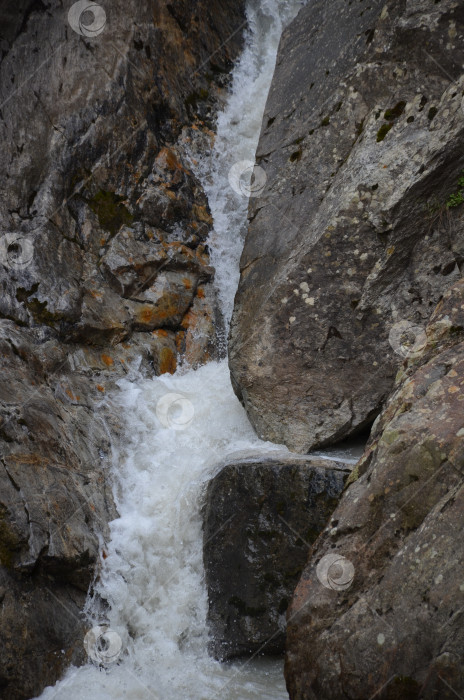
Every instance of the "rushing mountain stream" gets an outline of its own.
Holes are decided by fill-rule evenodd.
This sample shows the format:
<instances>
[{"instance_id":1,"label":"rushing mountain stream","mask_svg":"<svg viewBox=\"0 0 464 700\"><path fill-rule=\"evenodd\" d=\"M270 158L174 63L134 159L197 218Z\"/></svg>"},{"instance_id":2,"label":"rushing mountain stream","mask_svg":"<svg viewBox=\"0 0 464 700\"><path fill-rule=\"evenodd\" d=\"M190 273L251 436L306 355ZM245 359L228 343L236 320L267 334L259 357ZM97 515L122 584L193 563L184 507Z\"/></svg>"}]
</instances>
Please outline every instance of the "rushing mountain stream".
<instances>
[{"instance_id":1,"label":"rushing mountain stream","mask_svg":"<svg viewBox=\"0 0 464 700\"><path fill-rule=\"evenodd\" d=\"M196 371L183 367L174 374L148 380L135 377L120 382L120 393L112 399L126 424L125 445L114 447L113 463L116 501L120 517L111 524L111 541L105 549L95 595L87 602L89 625L108 624L106 659L113 653L115 661L101 666L91 661L81 668L71 668L58 684L45 690L41 698L74 700L89 697L99 700L159 698L165 700L215 700L282 699L286 697L281 660L254 659L222 665L207 654L207 602L202 557L201 505L205 485L226 456L236 451L282 449L258 439L231 388L227 361L212 362ZM266 99L273 72L281 30L303 4L297 0L263 0L249 3L247 36L242 56L234 70L229 98L218 120L217 136L213 152L194 165L207 193L214 220L214 231L209 241L222 311L229 323L238 276L238 263L247 223L248 198L230 184L233 165L254 159ZM108 601L104 610L98 600Z\"/></svg>"}]
</instances>

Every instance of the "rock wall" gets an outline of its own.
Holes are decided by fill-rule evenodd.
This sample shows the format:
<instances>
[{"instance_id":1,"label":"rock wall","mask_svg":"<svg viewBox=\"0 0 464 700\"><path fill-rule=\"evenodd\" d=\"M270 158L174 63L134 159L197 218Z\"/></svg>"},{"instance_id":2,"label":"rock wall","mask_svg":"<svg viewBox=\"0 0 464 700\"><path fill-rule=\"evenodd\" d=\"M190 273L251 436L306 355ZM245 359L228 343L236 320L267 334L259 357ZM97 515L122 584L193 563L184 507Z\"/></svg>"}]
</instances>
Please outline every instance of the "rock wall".
<instances>
[{"instance_id":1,"label":"rock wall","mask_svg":"<svg viewBox=\"0 0 464 700\"><path fill-rule=\"evenodd\" d=\"M230 341L230 364L234 386L259 434L301 452L338 441L375 423L368 448L326 530L315 543L290 608L286 676L291 698L450 697L463 692L461 613L462 407L464 222L462 217L464 6L454 0L374 0L363 2L313 0L284 33L256 157L268 181L263 192L254 191ZM1 6L0 129L4 151L0 193L0 463L0 597L1 615L0 696L11 700L30 698L59 677L67 665L84 660L82 606L105 552L108 521L116 516L108 474L112 440L122 432L121 420L110 401L116 380L132 372L173 373L180 359L195 366L217 355L216 330L220 325L206 240L212 222L205 195L189 160L212 146L215 113L223 98L233 59L240 50L244 20L243 1L117 1L93 14L75 15L76 3L65 7L57 0L7 2ZM271 626L276 624L282 644L282 612L270 605L259 626L241 618L231 655L256 649ZM223 625L233 603L216 563L211 587L224 586L210 605L227 603L217 617ZM330 512L311 508L319 532ZM215 653L224 655L224 637L217 636ZM249 571L250 590L264 582ZM272 593L284 591L279 576ZM244 534L230 529L234 543ZM258 467L252 481L260 491ZM263 491L273 490L263 474Z\"/></svg>"},{"instance_id":2,"label":"rock wall","mask_svg":"<svg viewBox=\"0 0 464 700\"><path fill-rule=\"evenodd\" d=\"M108 521L116 516L107 470L111 460L111 441L121 430L120 420L109 399L116 380L136 368L149 373L173 372L180 357L195 367L216 353L214 322L218 312L211 283L214 273L204 244L212 223L206 197L192 172L189 158L212 147L215 113L225 93L230 66L241 46L245 18L243 2L189 1L112 2L99 11L75 16L75 4L48 0L1 4L0 125L4 164L0 174L0 333L2 382L0 388L0 589L2 653L0 660L0 696L12 700L34 696L46 685L54 683L68 664L82 662L84 624L80 612L103 553Z\"/></svg>"},{"instance_id":3,"label":"rock wall","mask_svg":"<svg viewBox=\"0 0 464 700\"><path fill-rule=\"evenodd\" d=\"M463 317L464 209L464 4L455 1L391 0L366 3L314 0L304 8L283 35L256 155L262 191L257 188L249 206L249 229L241 262L241 275L230 335L230 368L234 387L259 435L302 453L337 442L372 426L370 441L326 527L313 546L287 613L286 681L291 700L383 698L453 698L464 694L462 614L462 522L464 458L464 321Z\"/></svg>"},{"instance_id":4,"label":"rock wall","mask_svg":"<svg viewBox=\"0 0 464 700\"><path fill-rule=\"evenodd\" d=\"M375 425L364 455L349 479L350 483L323 534L315 544L288 611L288 645L286 663L286 677L291 700L358 698L456 698L464 694L464 634L462 624L464 593L462 566L464 555L463 519L464 495L464 280L458 281L445 294L426 327L425 345L411 355L398 376L395 389Z\"/></svg>"},{"instance_id":5,"label":"rock wall","mask_svg":"<svg viewBox=\"0 0 464 700\"><path fill-rule=\"evenodd\" d=\"M306 6L284 33L265 113L256 159L268 183L251 199L249 229L241 262L241 277L230 336L230 366L234 387L259 435L301 452L341 440L371 425L392 387L401 358L402 331L424 325L445 289L462 275L464 256L464 229L460 209L445 206L457 193L464 160L463 64L464 60L464 6L454 0L440 2L377 0L367 3L315 0Z\"/></svg>"}]
</instances>

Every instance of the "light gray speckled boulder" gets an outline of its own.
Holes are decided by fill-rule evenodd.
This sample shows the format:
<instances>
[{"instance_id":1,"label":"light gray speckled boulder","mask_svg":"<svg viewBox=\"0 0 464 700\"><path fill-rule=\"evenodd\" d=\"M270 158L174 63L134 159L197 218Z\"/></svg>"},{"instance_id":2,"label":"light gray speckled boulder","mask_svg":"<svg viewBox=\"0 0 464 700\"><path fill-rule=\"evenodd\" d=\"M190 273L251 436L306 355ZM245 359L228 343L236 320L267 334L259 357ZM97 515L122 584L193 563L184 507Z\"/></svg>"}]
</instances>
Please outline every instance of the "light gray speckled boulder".
<instances>
[{"instance_id":1,"label":"light gray speckled boulder","mask_svg":"<svg viewBox=\"0 0 464 700\"><path fill-rule=\"evenodd\" d=\"M351 2L344 0L314 0L302 10L283 35L265 114L256 160L268 178L262 195L251 200L249 229L241 262L241 277L230 336L230 366L234 387L259 435L302 452L343 439L371 424L391 388L401 359L389 342L390 333L404 320L418 326L426 322L444 288L460 277L464 262L464 228L459 209L447 209L446 202L456 190L464 161L463 65L464 61L464 5L454 0L428 3L424 0Z\"/></svg>"}]
</instances>

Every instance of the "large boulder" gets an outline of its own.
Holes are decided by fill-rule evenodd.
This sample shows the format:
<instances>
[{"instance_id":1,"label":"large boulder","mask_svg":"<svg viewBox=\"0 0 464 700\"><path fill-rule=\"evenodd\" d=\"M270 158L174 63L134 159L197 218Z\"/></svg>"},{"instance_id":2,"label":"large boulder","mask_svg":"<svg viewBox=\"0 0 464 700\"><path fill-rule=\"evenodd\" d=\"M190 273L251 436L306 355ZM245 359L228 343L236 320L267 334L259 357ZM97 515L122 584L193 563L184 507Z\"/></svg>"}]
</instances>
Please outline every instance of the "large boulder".
<instances>
[{"instance_id":1,"label":"large boulder","mask_svg":"<svg viewBox=\"0 0 464 700\"><path fill-rule=\"evenodd\" d=\"M241 275L230 336L230 367L234 387L259 435L302 452L343 439L371 425L391 389L401 357L396 351L396 336L406 322L416 326L427 321L445 286L459 278L464 260L464 231L458 208L445 205L459 203L460 178L464 163L464 114L462 110L464 49L464 6L452 0L438 2L374 0L368 3L316 0L307 5L283 34L257 152L257 162L268 181L261 194L258 187L251 200L249 229L241 262Z\"/></svg>"},{"instance_id":2,"label":"large boulder","mask_svg":"<svg viewBox=\"0 0 464 700\"><path fill-rule=\"evenodd\" d=\"M286 678L291 700L358 698L399 698L422 699L463 697L464 691L464 632L462 622L464 599L464 532L463 528L464 488L464 280L455 284L446 294L428 324L422 349L414 349L399 374L397 385L375 425L372 437L328 526L315 545L296 590L288 614L288 648L286 662Z\"/></svg>"},{"instance_id":3,"label":"large boulder","mask_svg":"<svg viewBox=\"0 0 464 700\"><path fill-rule=\"evenodd\" d=\"M238 458L225 465L208 484L204 509L204 560L209 601L208 620L211 634L210 651L220 660L261 651L268 654L283 652L285 647L285 615L289 601L307 558L308 550L327 522L337 503L350 469L345 463L280 453L266 456L258 455Z\"/></svg>"},{"instance_id":4,"label":"large boulder","mask_svg":"<svg viewBox=\"0 0 464 700\"><path fill-rule=\"evenodd\" d=\"M121 436L120 413L110 401L120 377L174 371L181 353L197 365L216 355L214 326L207 321L217 313L207 250L204 244L212 225L205 194L189 163L192 144L200 144L203 152L211 147L215 116L243 40L244 2L198 0L193 11L189 0L116 1L104 4L106 24L96 3L80 16L74 15L82 3L47 0L40 2L4 0L0 12L0 83L2 162L0 181L0 592L1 619L0 698L24 700L53 684L69 664L84 661L82 610L89 586L96 577L109 533L107 523L117 516L107 475L111 462L111 440Z\"/></svg>"}]
</instances>

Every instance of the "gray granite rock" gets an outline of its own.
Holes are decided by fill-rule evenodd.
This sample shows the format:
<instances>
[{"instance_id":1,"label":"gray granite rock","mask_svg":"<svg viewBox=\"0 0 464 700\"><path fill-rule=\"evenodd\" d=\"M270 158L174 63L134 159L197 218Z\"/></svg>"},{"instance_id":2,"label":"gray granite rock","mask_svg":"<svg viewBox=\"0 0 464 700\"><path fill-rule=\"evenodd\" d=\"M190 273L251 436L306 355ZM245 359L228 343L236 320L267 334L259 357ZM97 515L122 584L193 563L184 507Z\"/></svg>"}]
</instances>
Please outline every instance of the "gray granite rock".
<instances>
[{"instance_id":1,"label":"gray granite rock","mask_svg":"<svg viewBox=\"0 0 464 700\"><path fill-rule=\"evenodd\" d=\"M289 601L306 561L309 549L326 524L335 507L350 469L345 463L315 458L306 458L284 452L273 455L256 455L238 457L226 464L208 484L204 509L204 560L209 601L210 650L220 660L257 652L271 654L282 653L285 648L285 615Z\"/></svg>"},{"instance_id":2,"label":"gray granite rock","mask_svg":"<svg viewBox=\"0 0 464 700\"><path fill-rule=\"evenodd\" d=\"M357 2L314 0L303 9L283 34L256 157L268 180L262 195L251 199L249 229L241 262L241 277L230 336L230 366L234 387L259 435L302 452L351 436L372 423L389 392L402 357L389 341L401 322L419 326L426 322L444 288L460 277L463 269L464 229L458 208L446 208L450 195L456 192L464 161L464 121L463 117L464 7L453 0L431 3L422 0Z\"/></svg>"},{"instance_id":3,"label":"gray granite rock","mask_svg":"<svg viewBox=\"0 0 464 700\"><path fill-rule=\"evenodd\" d=\"M445 294L426 328L427 338L423 348L409 358L384 409L376 423L366 451L349 478L349 483L324 533L314 545L289 607L286 677L291 700L355 698L453 699L464 694L464 636L462 622L464 591L462 563L464 559L463 517L464 497L464 280L458 281Z\"/></svg>"}]
</instances>

